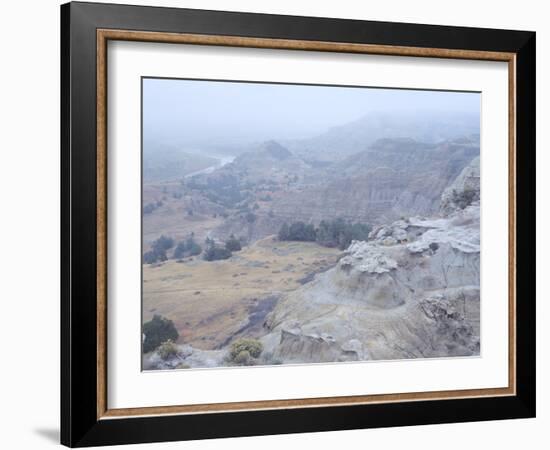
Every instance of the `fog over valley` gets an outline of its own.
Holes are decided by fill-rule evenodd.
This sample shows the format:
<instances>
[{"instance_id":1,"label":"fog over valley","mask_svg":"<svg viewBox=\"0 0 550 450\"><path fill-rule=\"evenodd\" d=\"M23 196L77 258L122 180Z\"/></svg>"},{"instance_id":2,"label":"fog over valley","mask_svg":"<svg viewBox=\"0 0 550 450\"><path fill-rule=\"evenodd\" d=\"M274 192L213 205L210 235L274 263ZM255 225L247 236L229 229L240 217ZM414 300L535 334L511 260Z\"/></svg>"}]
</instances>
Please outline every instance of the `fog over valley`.
<instances>
[{"instance_id":1,"label":"fog over valley","mask_svg":"<svg viewBox=\"0 0 550 450\"><path fill-rule=\"evenodd\" d=\"M479 117L480 95L476 93L390 89L378 89L351 87L313 86L278 84L221 82L185 80L143 79L143 129L146 153L155 150L155 144L174 146L188 150L238 152L264 140L289 141L307 139L330 132L332 128L344 126L362 119L378 121L377 115L384 114L385 120L395 130L397 121L409 128L420 125L428 138L446 138L438 135L437 123L431 123L438 118L463 127L468 125L479 132Z\"/></svg>"},{"instance_id":2,"label":"fog over valley","mask_svg":"<svg viewBox=\"0 0 550 450\"><path fill-rule=\"evenodd\" d=\"M149 370L463 356L479 355L479 322L480 100L480 93L211 81L155 79L143 79L143 367Z\"/></svg>"}]
</instances>

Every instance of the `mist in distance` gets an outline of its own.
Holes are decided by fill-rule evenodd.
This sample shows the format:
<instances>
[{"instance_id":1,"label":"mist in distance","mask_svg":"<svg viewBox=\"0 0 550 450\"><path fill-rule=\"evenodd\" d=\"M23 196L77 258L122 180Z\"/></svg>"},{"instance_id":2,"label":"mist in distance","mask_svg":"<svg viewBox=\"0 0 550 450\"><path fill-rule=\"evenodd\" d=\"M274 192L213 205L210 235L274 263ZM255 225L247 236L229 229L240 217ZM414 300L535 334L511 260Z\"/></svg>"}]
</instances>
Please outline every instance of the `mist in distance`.
<instances>
[{"instance_id":1,"label":"mist in distance","mask_svg":"<svg viewBox=\"0 0 550 450\"><path fill-rule=\"evenodd\" d=\"M476 93L326 86L294 85L240 82L212 81L144 78L143 83L143 130L146 153L162 146L176 147L185 151L239 147L273 139L281 141L308 139L320 135L334 128L367 118L389 117L392 122L404 122L404 130L420 122L427 130L433 121L441 121L444 117L448 123L466 124L479 133L480 105L480 94Z\"/></svg>"},{"instance_id":2,"label":"mist in distance","mask_svg":"<svg viewBox=\"0 0 550 450\"><path fill-rule=\"evenodd\" d=\"M196 368L239 367L480 356L480 220L482 204L480 170L480 94L413 90L146 79L143 88L144 134L142 168L142 370L192 370Z\"/></svg>"}]
</instances>

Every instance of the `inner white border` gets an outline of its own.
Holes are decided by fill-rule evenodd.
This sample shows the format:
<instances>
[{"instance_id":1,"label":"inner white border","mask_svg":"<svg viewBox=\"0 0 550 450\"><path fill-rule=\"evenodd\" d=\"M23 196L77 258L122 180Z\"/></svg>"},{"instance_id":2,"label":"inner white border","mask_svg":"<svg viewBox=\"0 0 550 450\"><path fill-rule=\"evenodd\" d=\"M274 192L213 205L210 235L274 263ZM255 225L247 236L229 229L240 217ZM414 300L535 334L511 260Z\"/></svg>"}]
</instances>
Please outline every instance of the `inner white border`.
<instances>
[{"instance_id":1,"label":"inner white border","mask_svg":"<svg viewBox=\"0 0 550 450\"><path fill-rule=\"evenodd\" d=\"M279 50L110 41L108 45L108 375L108 408L120 408L375 394L504 387L508 384L508 70L505 62L471 61ZM152 372L140 372L141 279L140 228L141 201L140 102L141 76L242 80L481 91L483 100L481 144L482 177L481 280L482 356L477 358L431 359L376 362Z\"/></svg>"}]
</instances>

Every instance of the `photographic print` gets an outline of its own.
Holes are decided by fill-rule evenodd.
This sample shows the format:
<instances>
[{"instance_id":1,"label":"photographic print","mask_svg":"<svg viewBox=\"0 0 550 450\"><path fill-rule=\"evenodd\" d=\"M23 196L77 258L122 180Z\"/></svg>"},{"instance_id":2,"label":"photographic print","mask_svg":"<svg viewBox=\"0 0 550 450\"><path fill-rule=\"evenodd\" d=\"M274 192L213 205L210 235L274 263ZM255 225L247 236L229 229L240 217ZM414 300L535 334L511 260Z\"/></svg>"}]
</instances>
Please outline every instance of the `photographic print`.
<instances>
[{"instance_id":1,"label":"photographic print","mask_svg":"<svg viewBox=\"0 0 550 450\"><path fill-rule=\"evenodd\" d=\"M338 19L76 2L61 6L61 198L61 341L61 443L74 447L313 432L536 417L535 293L536 33L526 31Z\"/></svg>"},{"instance_id":2,"label":"photographic print","mask_svg":"<svg viewBox=\"0 0 550 450\"><path fill-rule=\"evenodd\" d=\"M480 93L369 87L159 78L143 77L142 90L142 370L163 370L480 356Z\"/></svg>"}]
</instances>

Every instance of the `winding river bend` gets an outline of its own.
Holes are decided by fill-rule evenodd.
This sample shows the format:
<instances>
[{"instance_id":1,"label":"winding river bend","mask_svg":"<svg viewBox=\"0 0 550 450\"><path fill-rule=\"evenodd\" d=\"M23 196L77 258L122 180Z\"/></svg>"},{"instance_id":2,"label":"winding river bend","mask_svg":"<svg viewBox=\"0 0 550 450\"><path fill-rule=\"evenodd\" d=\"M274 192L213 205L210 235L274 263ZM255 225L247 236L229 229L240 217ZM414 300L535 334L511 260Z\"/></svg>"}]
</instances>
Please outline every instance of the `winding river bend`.
<instances>
[{"instance_id":1,"label":"winding river bend","mask_svg":"<svg viewBox=\"0 0 550 450\"><path fill-rule=\"evenodd\" d=\"M207 174L211 173L220 168L234 161L235 156L219 155L208 155L217 160L216 164L194 172L185 175L185 178L193 177L194 176L203 174Z\"/></svg>"}]
</instances>

